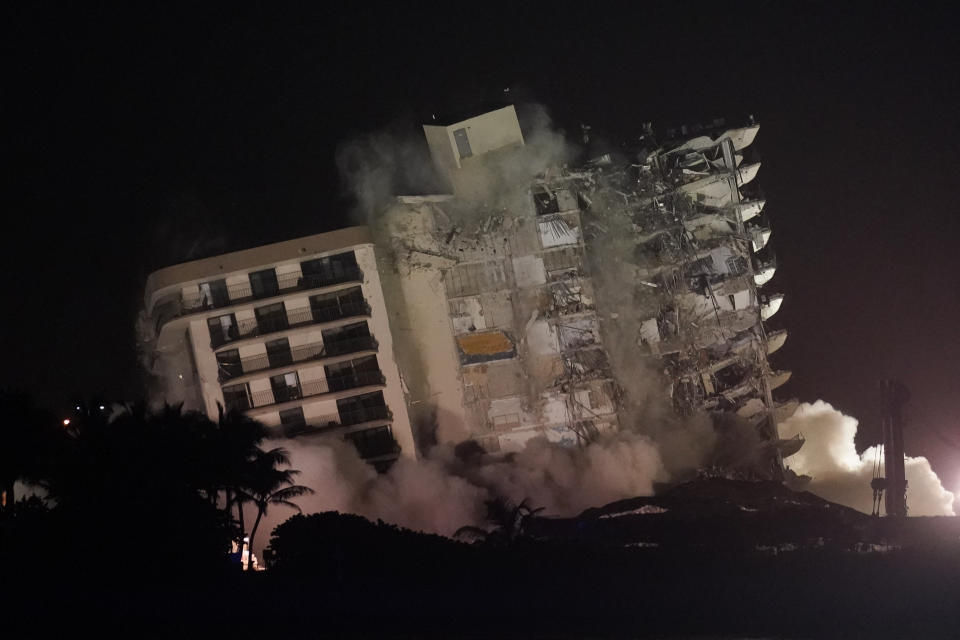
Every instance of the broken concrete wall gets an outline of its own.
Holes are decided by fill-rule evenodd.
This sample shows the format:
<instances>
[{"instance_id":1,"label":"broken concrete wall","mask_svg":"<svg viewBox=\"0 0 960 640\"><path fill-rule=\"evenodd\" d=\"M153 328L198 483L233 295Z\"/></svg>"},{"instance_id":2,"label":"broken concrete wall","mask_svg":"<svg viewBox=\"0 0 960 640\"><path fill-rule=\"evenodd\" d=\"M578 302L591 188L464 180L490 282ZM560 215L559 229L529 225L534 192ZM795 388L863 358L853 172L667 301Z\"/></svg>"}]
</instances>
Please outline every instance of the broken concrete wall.
<instances>
[{"instance_id":1,"label":"broken concrete wall","mask_svg":"<svg viewBox=\"0 0 960 640\"><path fill-rule=\"evenodd\" d=\"M555 211L539 216L535 194L545 192L545 187L530 188L528 184L515 184L512 191L499 193L495 203L473 201L470 195L439 199L400 198L386 213L382 242L390 242L397 300L407 306L407 330L417 334L419 343L431 346L415 355L427 371L445 371L445 381L433 392L432 372L421 377L417 394L411 380L411 398L453 394L455 379L461 390L460 411L449 413L462 420L462 431L437 424L439 441L457 441L471 436L493 451L539 433L560 440L581 438L618 423L613 393L584 385L611 374L595 312L594 287L585 268L579 201L575 191L559 189L554 193ZM442 283L443 307L423 297L432 295L437 283ZM485 158L484 170L491 171L489 157ZM597 423L598 427L586 428L584 422ZM586 351L603 355L577 355Z\"/></svg>"}]
</instances>

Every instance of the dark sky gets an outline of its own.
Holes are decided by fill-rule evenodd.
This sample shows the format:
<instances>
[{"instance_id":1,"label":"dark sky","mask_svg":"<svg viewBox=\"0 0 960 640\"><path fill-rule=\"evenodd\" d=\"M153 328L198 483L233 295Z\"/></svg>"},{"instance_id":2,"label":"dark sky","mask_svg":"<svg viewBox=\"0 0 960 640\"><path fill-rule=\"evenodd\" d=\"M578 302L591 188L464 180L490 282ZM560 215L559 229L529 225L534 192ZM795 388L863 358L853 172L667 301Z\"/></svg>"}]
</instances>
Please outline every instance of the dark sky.
<instances>
[{"instance_id":1,"label":"dark sky","mask_svg":"<svg viewBox=\"0 0 960 640\"><path fill-rule=\"evenodd\" d=\"M400 6L284 12L186 7L64 9L49 5L3 9L5 147L10 158L3 208L7 222L3 384L25 388L50 405L97 393L128 399L140 393L133 326L146 273L171 262L343 226L349 209L334 163L337 146L363 133L389 127L413 131L429 113L466 107L510 88L512 95L546 105L558 126L574 134L582 121L624 138L637 134L646 120L662 127L723 116L735 121L753 113L763 126L754 146L764 162L760 174L780 267L770 287L788 295L774 323L789 329L790 338L773 363L795 373L781 395L826 400L861 420L861 447L877 435L877 378L899 376L912 390L907 452L930 456L949 489L960 489L960 347L955 327L960 318L958 189L958 55L952 15L930 9L888 10L869 5L715 3L709 10L697 4L643 2L616 8L587 3L545 5L453 3L414 13Z\"/></svg>"}]
</instances>

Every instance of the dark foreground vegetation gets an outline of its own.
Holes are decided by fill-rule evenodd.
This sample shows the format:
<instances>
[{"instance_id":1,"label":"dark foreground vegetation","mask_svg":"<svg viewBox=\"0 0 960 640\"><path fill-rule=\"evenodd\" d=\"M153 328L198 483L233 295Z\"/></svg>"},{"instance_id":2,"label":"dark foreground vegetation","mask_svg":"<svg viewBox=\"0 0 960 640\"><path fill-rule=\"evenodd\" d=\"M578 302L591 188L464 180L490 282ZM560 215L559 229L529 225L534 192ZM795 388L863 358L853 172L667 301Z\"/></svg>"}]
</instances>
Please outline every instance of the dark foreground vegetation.
<instances>
[{"instance_id":1,"label":"dark foreground vegetation","mask_svg":"<svg viewBox=\"0 0 960 640\"><path fill-rule=\"evenodd\" d=\"M656 636L732 634L771 637L956 637L960 600L960 553L955 549L904 550L882 554L803 550L778 555L622 548L571 542L538 542L522 537L509 546L469 545L374 524L355 516L324 514L292 518L274 536L278 564L271 571L252 574L211 574L174 560L165 577L129 572L119 578L101 570L95 558L55 573L14 573L16 590L4 600L15 613L12 621L39 635L64 627L146 635L298 637L329 636L541 637Z\"/></svg>"},{"instance_id":2,"label":"dark foreground vegetation","mask_svg":"<svg viewBox=\"0 0 960 640\"><path fill-rule=\"evenodd\" d=\"M786 637L957 637L960 621L960 541L954 519L917 519L908 526L892 527L805 494L793 494L777 486L713 480L684 485L657 497L624 501L565 520L537 519L532 508L492 505L490 534L472 531L474 544L413 532L339 513L294 516L271 533L272 563L269 572L241 573L228 554L230 543L250 527L224 502L264 497L289 486L290 477L274 475L280 465L253 465L265 452L256 436L228 457L237 467L218 458L228 416L216 424L171 408L161 413L132 410L110 422L93 417L65 432L61 425L30 444L4 427L4 442L23 447L15 457L4 447L4 483L13 476L11 461L30 460L15 475L42 484L50 498L17 502L0 509L0 582L4 637L44 637L58 632L137 637L322 637L362 636L455 637L741 636Z\"/></svg>"},{"instance_id":3,"label":"dark foreground vegetation","mask_svg":"<svg viewBox=\"0 0 960 640\"><path fill-rule=\"evenodd\" d=\"M262 516L272 504L287 504L310 489L293 484L296 471L284 468L289 460L283 448L269 448L264 426L237 413L221 414L218 421L171 406L152 412L143 404L124 407L80 404L69 419L59 419L33 405L26 396L3 391L0 403L6 410L0 433L0 487L4 492L4 506L0 512L0 559L5 572L55 571L67 574L96 572L137 576L165 575L183 566L200 573L215 573L239 567L239 555L227 552L255 534ZM16 482L26 483L44 498L17 499ZM243 505L250 505L246 512L255 516L246 522Z\"/></svg>"}]
</instances>

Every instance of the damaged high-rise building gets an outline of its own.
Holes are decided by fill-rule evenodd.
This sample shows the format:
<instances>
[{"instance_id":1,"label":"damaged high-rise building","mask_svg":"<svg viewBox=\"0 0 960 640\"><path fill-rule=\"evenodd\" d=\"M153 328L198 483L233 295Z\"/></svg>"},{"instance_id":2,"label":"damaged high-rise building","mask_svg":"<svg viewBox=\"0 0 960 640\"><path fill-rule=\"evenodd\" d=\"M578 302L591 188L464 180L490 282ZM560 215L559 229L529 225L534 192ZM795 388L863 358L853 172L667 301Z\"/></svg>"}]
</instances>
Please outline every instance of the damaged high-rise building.
<instances>
[{"instance_id":1,"label":"damaged high-rise building","mask_svg":"<svg viewBox=\"0 0 960 640\"><path fill-rule=\"evenodd\" d=\"M779 476L783 458L797 449L801 441L781 442L775 429L779 414L789 412L792 403L776 404L772 394L791 374L770 368L767 357L784 343L787 333L766 327L784 298L766 289L775 269L763 200L745 197L741 189L756 177L760 164L743 160L760 126L725 128L722 122L658 144L649 128L638 149L602 155L575 167L558 162L548 140L527 148L513 106L508 106L465 119L435 122L424 128L433 161L451 194L398 198L377 220L375 234L382 249L384 290L411 404L410 414L418 434L443 441L473 440L490 451L514 450L536 435L571 444L588 442L604 431L641 426L636 409L653 386L670 398L678 416L708 413L721 420L733 415L753 426L765 453L752 471L762 476Z\"/></svg>"},{"instance_id":2,"label":"damaged high-rise building","mask_svg":"<svg viewBox=\"0 0 960 640\"><path fill-rule=\"evenodd\" d=\"M444 194L397 196L371 218L372 237L340 246L323 236L289 241L291 248L318 244L295 255L285 244L263 247L254 259L230 253L232 271L215 259L169 268L151 276L146 299L157 328L175 325L159 312L172 304L191 321L160 332L156 360L211 414L220 401L278 425L291 421L352 439L389 428L400 447L381 447L375 453L416 455L433 444L473 442L489 452L518 450L534 436L576 446L618 429L648 430L649 422L673 424L709 414L717 426L732 420L758 437L749 473L772 478L782 474L782 460L803 442L779 440L775 425L793 403L778 404L771 393L789 378L789 372L773 370L767 358L785 342L786 333L766 326L784 298L768 288L775 269L763 201L747 193L760 167L748 154L759 125L726 128L721 122L657 139L649 127L634 149L620 149L574 163L560 135L539 132L526 141L512 105L468 117L434 121L423 129ZM342 353L332 332L356 317L376 325L379 349ZM317 262L336 260L346 250L368 260L356 277L308 279ZM393 409L355 426L351 406L374 395L388 398ZM355 294L360 311L327 313L327 298ZM270 282L270 310L252 302L262 281ZM672 422L645 410L653 404L671 407ZM294 341L319 345L302 358L294 354ZM269 331L289 341L288 347L258 338ZM251 318L246 329L230 335L229 328L242 325L241 313ZM303 380L319 378L307 394Z\"/></svg>"}]
</instances>

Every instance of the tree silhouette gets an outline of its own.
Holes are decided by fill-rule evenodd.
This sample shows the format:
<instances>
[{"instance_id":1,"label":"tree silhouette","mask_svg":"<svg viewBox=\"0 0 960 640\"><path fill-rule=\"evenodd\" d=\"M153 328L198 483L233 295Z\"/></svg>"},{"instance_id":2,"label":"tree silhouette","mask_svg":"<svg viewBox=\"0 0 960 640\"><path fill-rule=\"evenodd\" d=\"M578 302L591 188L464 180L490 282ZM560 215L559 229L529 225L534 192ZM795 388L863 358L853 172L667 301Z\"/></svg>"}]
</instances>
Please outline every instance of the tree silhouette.
<instances>
[{"instance_id":1,"label":"tree silhouette","mask_svg":"<svg viewBox=\"0 0 960 640\"><path fill-rule=\"evenodd\" d=\"M266 427L236 410L224 411L222 405L218 403L218 420L216 424L214 444L210 453L210 466L216 489L213 497L216 502L221 492L225 511L230 515L235 507L238 532L235 540L241 550L246 533L243 506L250 501L243 489L251 484L251 477L259 468L254 464L260 451L259 445L267 435Z\"/></svg>"},{"instance_id":2,"label":"tree silhouette","mask_svg":"<svg viewBox=\"0 0 960 640\"><path fill-rule=\"evenodd\" d=\"M270 505L283 505L296 509L300 514L301 508L291 501L294 498L314 493L309 487L293 484L293 478L300 471L289 469L278 469L279 465L290 465L289 453L284 448L275 448L268 451L259 451L251 462L249 475L247 479L247 486L238 492L240 498L253 503L257 509L257 515L250 534L249 541L250 559L247 565L247 570L251 569L255 536L262 518L267 511Z\"/></svg>"},{"instance_id":3,"label":"tree silhouette","mask_svg":"<svg viewBox=\"0 0 960 640\"><path fill-rule=\"evenodd\" d=\"M260 523L271 505L285 505L299 510L292 500L313 491L292 483L297 470L280 468L289 465L289 455L282 449L262 450L259 446L268 434L265 426L239 413L220 411L216 422L196 411L184 411L181 405L168 405L153 411L143 402L130 404L109 415L104 411L77 411L66 425L39 411L27 397L3 390L0 401L5 409L0 421L0 486L13 508L13 484L20 479L45 488L48 501L38 503L50 512L49 517L36 516L37 505L10 512L5 520L8 539L50 540L29 527L44 526L53 534L68 531L70 543L43 544L52 565L82 569L88 557L96 557L98 566L123 571L142 569L163 574L173 563L201 570L226 565L231 541L244 542L244 504L253 503L258 511L249 536L251 550Z\"/></svg>"},{"instance_id":4,"label":"tree silhouette","mask_svg":"<svg viewBox=\"0 0 960 640\"><path fill-rule=\"evenodd\" d=\"M524 536L527 522L538 513L543 511L543 507L534 509L529 506L526 499L515 505L510 501L504 498L497 497L486 501L487 511L487 521L494 527L490 530L468 525L460 528L454 533L454 538L468 537L498 546L509 546Z\"/></svg>"},{"instance_id":5,"label":"tree silhouette","mask_svg":"<svg viewBox=\"0 0 960 640\"><path fill-rule=\"evenodd\" d=\"M16 503L15 482L20 481L35 484L41 483L45 468L49 467L49 460L58 435L54 418L37 407L27 395L3 388L0 392L0 408L3 412L0 416L0 490L4 495L4 506L11 507Z\"/></svg>"},{"instance_id":6,"label":"tree silhouette","mask_svg":"<svg viewBox=\"0 0 960 640\"><path fill-rule=\"evenodd\" d=\"M123 572L140 569L161 574L170 570L171 564L190 565L196 572L225 564L233 529L230 517L210 501L210 495L221 482L208 464L217 444L216 427L203 413L182 411L180 406L167 406L152 412L141 402L124 407L113 419L98 411L76 417L65 430L44 483L60 517L71 532L71 545L97 558L98 565ZM83 567L82 554L67 554L66 566Z\"/></svg>"}]
</instances>

